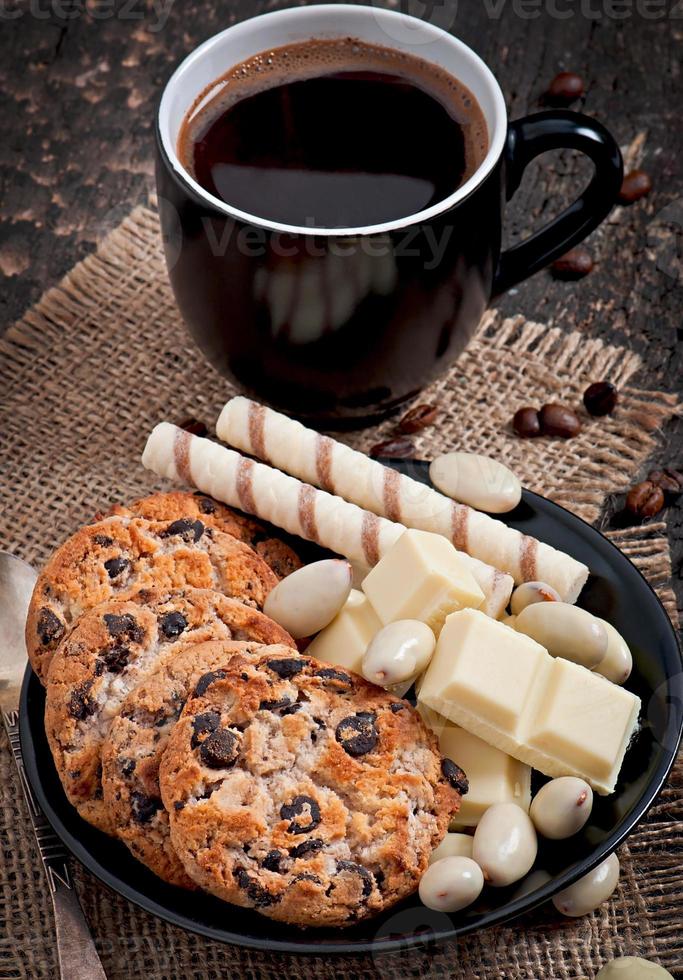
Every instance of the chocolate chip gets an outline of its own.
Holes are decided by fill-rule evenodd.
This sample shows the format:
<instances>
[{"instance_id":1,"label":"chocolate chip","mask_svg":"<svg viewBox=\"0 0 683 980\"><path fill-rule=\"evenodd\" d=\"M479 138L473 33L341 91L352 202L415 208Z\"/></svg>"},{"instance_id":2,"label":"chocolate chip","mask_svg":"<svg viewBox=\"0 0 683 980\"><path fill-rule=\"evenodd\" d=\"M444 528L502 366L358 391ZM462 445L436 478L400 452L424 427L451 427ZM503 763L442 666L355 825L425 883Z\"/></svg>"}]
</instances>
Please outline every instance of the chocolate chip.
<instances>
[{"instance_id":1,"label":"chocolate chip","mask_svg":"<svg viewBox=\"0 0 683 980\"><path fill-rule=\"evenodd\" d=\"M122 557L115 557L104 562L104 567L107 572L110 579L112 580L120 576L129 566L130 562L126 559Z\"/></svg>"},{"instance_id":2,"label":"chocolate chip","mask_svg":"<svg viewBox=\"0 0 683 980\"><path fill-rule=\"evenodd\" d=\"M70 716L77 720L84 720L95 712L97 707L96 702L90 698L90 692L93 682L89 680L83 683L72 692L69 698L67 709Z\"/></svg>"},{"instance_id":3,"label":"chocolate chip","mask_svg":"<svg viewBox=\"0 0 683 980\"><path fill-rule=\"evenodd\" d=\"M164 636L168 639L173 639L181 635L188 626L188 622L184 615L177 611L170 611L159 618L159 629Z\"/></svg>"},{"instance_id":4,"label":"chocolate chip","mask_svg":"<svg viewBox=\"0 0 683 980\"><path fill-rule=\"evenodd\" d=\"M178 427L191 434L200 437L206 437L208 434L208 427L202 422L193 417L188 417L179 423Z\"/></svg>"},{"instance_id":5,"label":"chocolate chip","mask_svg":"<svg viewBox=\"0 0 683 980\"><path fill-rule=\"evenodd\" d=\"M579 75L573 72L564 71L557 74L551 82L545 95L544 101L550 105L563 106L567 106L582 96L585 91L585 86L583 78Z\"/></svg>"},{"instance_id":6,"label":"chocolate chip","mask_svg":"<svg viewBox=\"0 0 683 980\"><path fill-rule=\"evenodd\" d=\"M225 677L226 675L224 670L219 669L214 671L209 671L200 677L196 685L194 692L194 696L197 697L203 696L209 687L216 681Z\"/></svg>"},{"instance_id":7,"label":"chocolate chip","mask_svg":"<svg viewBox=\"0 0 683 980\"><path fill-rule=\"evenodd\" d=\"M652 190L652 182L650 176L644 171L636 168L625 175L618 196L620 203L625 204L631 204L645 196Z\"/></svg>"},{"instance_id":8,"label":"chocolate chip","mask_svg":"<svg viewBox=\"0 0 683 980\"><path fill-rule=\"evenodd\" d=\"M317 884L322 884L321 879L317 876L310 873L305 872L296 875L292 878L291 885L299 881L310 881Z\"/></svg>"},{"instance_id":9,"label":"chocolate chip","mask_svg":"<svg viewBox=\"0 0 683 980\"><path fill-rule=\"evenodd\" d=\"M280 809L280 819L291 821L287 829L289 833L298 834L307 833L314 829L320 824L321 816L319 804L314 798L304 795L299 795L293 799L291 803L282 805ZM292 818L301 816L307 817L307 821L298 821Z\"/></svg>"},{"instance_id":10,"label":"chocolate chip","mask_svg":"<svg viewBox=\"0 0 683 980\"><path fill-rule=\"evenodd\" d=\"M602 417L611 413L616 406L618 398L618 393L616 387L608 382L604 381L594 383L589 386L584 393L583 398L583 402L587 411L591 416L598 417Z\"/></svg>"},{"instance_id":11,"label":"chocolate chip","mask_svg":"<svg viewBox=\"0 0 683 980\"><path fill-rule=\"evenodd\" d=\"M294 703L290 698L285 697L279 700L262 700L259 705L259 710L277 711L281 709L291 708Z\"/></svg>"},{"instance_id":12,"label":"chocolate chip","mask_svg":"<svg viewBox=\"0 0 683 980\"><path fill-rule=\"evenodd\" d=\"M39 613L37 624L37 630L38 636L42 645L46 646L57 643L63 637L66 627L54 612L46 607L42 607Z\"/></svg>"},{"instance_id":13,"label":"chocolate chip","mask_svg":"<svg viewBox=\"0 0 683 980\"><path fill-rule=\"evenodd\" d=\"M571 408L555 403L545 404L541 409L539 416L542 435L564 438L571 438L579 434L581 430L581 423L579 417Z\"/></svg>"},{"instance_id":14,"label":"chocolate chip","mask_svg":"<svg viewBox=\"0 0 683 980\"><path fill-rule=\"evenodd\" d=\"M150 797L138 791L134 791L131 795L131 811L132 817L138 824L146 824L150 822L159 811L163 809L163 805L160 799L156 797Z\"/></svg>"},{"instance_id":15,"label":"chocolate chip","mask_svg":"<svg viewBox=\"0 0 683 980\"><path fill-rule=\"evenodd\" d=\"M213 711L209 711L198 714L194 717L192 724L193 734L191 738L191 745L192 749L197 748L205 739L210 734L217 730L220 725L220 713Z\"/></svg>"},{"instance_id":16,"label":"chocolate chip","mask_svg":"<svg viewBox=\"0 0 683 980\"><path fill-rule=\"evenodd\" d=\"M644 481L631 488L626 499L626 509L637 518L644 519L654 516L661 511L665 503L664 493L661 487L649 481Z\"/></svg>"},{"instance_id":17,"label":"chocolate chip","mask_svg":"<svg viewBox=\"0 0 683 980\"><path fill-rule=\"evenodd\" d=\"M122 759L120 763L120 770L123 776L128 777L132 775L135 770L136 766L136 760L132 759Z\"/></svg>"},{"instance_id":18,"label":"chocolate chip","mask_svg":"<svg viewBox=\"0 0 683 980\"><path fill-rule=\"evenodd\" d=\"M438 409L435 405L429 404L418 404L410 409L399 422L398 427L403 433L410 434L418 432L434 423L438 417L439 413Z\"/></svg>"},{"instance_id":19,"label":"chocolate chip","mask_svg":"<svg viewBox=\"0 0 683 980\"><path fill-rule=\"evenodd\" d=\"M205 515L212 515L217 511L217 506L215 501L208 497L200 496L198 504L200 512Z\"/></svg>"},{"instance_id":20,"label":"chocolate chip","mask_svg":"<svg viewBox=\"0 0 683 980\"><path fill-rule=\"evenodd\" d=\"M441 772L450 785L462 795L466 795L469 790L469 783L465 772L456 764L448 758L443 758L441 765Z\"/></svg>"},{"instance_id":21,"label":"chocolate chip","mask_svg":"<svg viewBox=\"0 0 683 980\"><path fill-rule=\"evenodd\" d=\"M250 877L245 868L238 868L233 869L233 875L236 879L240 887L245 890L249 899L254 903L255 907L266 907L280 901L280 896L269 893L261 884Z\"/></svg>"},{"instance_id":22,"label":"chocolate chip","mask_svg":"<svg viewBox=\"0 0 683 980\"><path fill-rule=\"evenodd\" d=\"M104 614L103 619L104 623L110 636L115 638L126 637L132 642L140 643L144 636L144 631L131 614L118 615L112 614Z\"/></svg>"},{"instance_id":23,"label":"chocolate chip","mask_svg":"<svg viewBox=\"0 0 683 980\"><path fill-rule=\"evenodd\" d=\"M539 436L541 432L540 420L537 410L531 407L523 407L515 412L512 423L514 432L521 438L533 438Z\"/></svg>"},{"instance_id":24,"label":"chocolate chip","mask_svg":"<svg viewBox=\"0 0 683 980\"><path fill-rule=\"evenodd\" d=\"M390 705L390 710L394 713L398 713L406 707L406 704L402 702L395 702Z\"/></svg>"},{"instance_id":25,"label":"chocolate chip","mask_svg":"<svg viewBox=\"0 0 683 980\"><path fill-rule=\"evenodd\" d=\"M362 891L362 897L367 898L372 892L374 881L372 874L364 867L354 862L343 860L337 861L337 873L349 872L358 875L361 879L363 884Z\"/></svg>"},{"instance_id":26,"label":"chocolate chip","mask_svg":"<svg viewBox=\"0 0 683 980\"><path fill-rule=\"evenodd\" d=\"M351 689L353 688L353 679L347 674L332 668L323 668L315 672L314 676L318 677L326 681L333 683L339 683Z\"/></svg>"},{"instance_id":27,"label":"chocolate chip","mask_svg":"<svg viewBox=\"0 0 683 980\"><path fill-rule=\"evenodd\" d=\"M672 468L664 468L664 469L651 471L648 475L647 480L659 487L664 491L665 495L678 496L683 490L683 472L677 470Z\"/></svg>"},{"instance_id":28,"label":"chocolate chip","mask_svg":"<svg viewBox=\"0 0 683 980\"><path fill-rule=\"evenodd\" d=\"M182 518L171 523L167 527L161 534L162 538L178 536L187 542L198 542L204 533L205 529L205 525L200 521L187 518Z\"/></svg>"},{"instance_id":29,"label":"chocolate chip","mask_svg":"<svg viewBox=\"0 0 683 980\"><path fill-rule=\"evenodd\" d=\"M374 749L378 740L378 734L375 727L376 715L368 712L360 712L341 720L336 729L336 739L350 756L357 757L366 754Z\"/></svg>"},{"instance_id":30,"label":"chocolate chip","mask_svg":"<svg viewBox=\"0 0 683 980\"><path fill-rule=\"evenodd\" d=\"M186 805L186 801L175 801L174 804L174 810L178 812L184 809Z\"/></svg>"},{"instance_id":31,"label":"chocolate chip","mask_svg":"<svg viewBox=\"0 0 683 980\"><path fill-rule=\"evenodd\" d=\"M99 677L104 671L116 675L122 673L128 664L131 654L130 649L124 645L114 644L103 651L96 663L96 672Z\"/></svg>"},{"instance_id":32,"label":"chocolate chip","mask_svg":"<svg viewBox=\"0 0 683 980\"><path fill-rule=\"evenodd\" d=\"M568 281L574 281L582 278L589 274L592 270L594 265L592 257L590 253L586 248L580 247L571 249L552 263L551 268L553 274L555 278Z\"/></svg>"},{"instance_id":33,"label":"chocolate chip","mask_svg":"<svg viewBox=\"0 0 683 980\"><path fill-rule=\"evenodd\" d=\"M287 659L272 660L266 661L266 666L278 676L282 679L289 679L302 671L310 662L300 658L285 658Z\"/></svg>"},{"instance_id":34,"label":"chocolate chip","mask_svg":"<svg viewBox=\"0 0 683 980\"><path fill-rule=\"evenodd\" d=\"M94 536L94 542L102 547L111 547L114 543L113 539L108 536L99 534Z\"/></svg>"},{"instance_id":35,"label":"chocolate chip","mask_svg":"<svg viewBox=\"0 0 683 980\"><path fill-rule=\"evenodd\" d=\"M373 872L376 884L380 890L385 879L385 874L382 869L378 869Z\"/></svg>"},{"instance_id":36,"label":"chocolate chip","mask_svg":"<svg viewBox=\"0 0 683 980\"><path fill-rule=\"evenodd\" d=\"M265 856L261 864L262 868L274 872L281 873L281 861L283 857L282 853L279 850L275 849L269 851Z\"/></svg>"},{"instance_id":37,"label":"chocolate chip","mask_svg":"<svg viewBox=\"0 0 683 980\"><path fill-rule=\"evenodd\" d=\"M316 853L322 849L325 843L320 839L308 839L289 849L289 856L294 859L298 859L310 854Z\"/></svg>"},{"instance_id":38,"label":"chocolate chip","mask_svg":"<svg viewBox=\"0 0 683 980\"><path fill-rule=\"evenodd\" d=\"M228 768L234 765L239 754L240 741L235 733L229 729L223 728L212 733L200 746L200 758L205 766L215 769Z\"/></svg>"},{"instance_id":39,"label":"chocolate chip","mask_svg":"<svg viewBox=\"0 0 683 980\"><path fill-rule=\"evenodd\" d=\"M413 442L409 438L400 436L395 438L384 441L374 445L368 451L369 456L375 458L379 457L394 458L409 458L414 456L415 450Z\"/></svg>"}]
</instances>

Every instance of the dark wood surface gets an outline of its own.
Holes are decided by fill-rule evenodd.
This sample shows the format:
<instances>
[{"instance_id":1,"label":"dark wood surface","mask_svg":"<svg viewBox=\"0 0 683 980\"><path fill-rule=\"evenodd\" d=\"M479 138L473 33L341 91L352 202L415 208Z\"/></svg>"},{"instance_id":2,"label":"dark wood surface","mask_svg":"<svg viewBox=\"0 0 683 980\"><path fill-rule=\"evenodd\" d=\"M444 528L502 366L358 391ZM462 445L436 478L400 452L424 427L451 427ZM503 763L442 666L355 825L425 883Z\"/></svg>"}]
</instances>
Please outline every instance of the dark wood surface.
<instances>
[{"instance_id":1,"label":"dark wood surface","mask_svg":"<svg viewBox=\"0 0 683 980\"><path fill-rule=\"evenodd\" d=\"M138 203L146 201L153 188L152 140L155 104L163 84L177 62L198 43L238 19L291 3L244 0L72 0L2 0L0 7L0 324L7 326L82 257ZM587 79L587 94L575 107L599 118L612 130L630 160L650 172L655 186L649 198L617 211L589 241L596 263L594 271L580 283L564 283L542 272L506 296L499 304L505 313L520 313L635 347L645 359L640 385L681 391L683 335L681 327L683 201L680 174L683 145L680 74L683 4L674 0L459 0L401 0L402 8L451 29L483 56L500 79L513 118L535 110L549 81L559 70L575 70ZM549 154L530 169L509 210L507 236L512 242L573 197L588 173L586 163L572 154ZM676 589L683 606L683 506L668 510ZM660 462L683 465L683 424L673 421L666 432Z\"/></svg>"}]
</instances>

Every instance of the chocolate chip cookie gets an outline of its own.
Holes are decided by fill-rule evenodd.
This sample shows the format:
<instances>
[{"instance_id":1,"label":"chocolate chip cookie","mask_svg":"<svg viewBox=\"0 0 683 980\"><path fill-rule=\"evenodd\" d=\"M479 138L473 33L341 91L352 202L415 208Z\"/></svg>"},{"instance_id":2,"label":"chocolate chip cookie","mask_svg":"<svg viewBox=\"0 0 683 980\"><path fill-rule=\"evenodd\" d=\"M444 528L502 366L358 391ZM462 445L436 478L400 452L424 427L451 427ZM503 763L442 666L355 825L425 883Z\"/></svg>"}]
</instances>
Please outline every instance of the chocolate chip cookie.
<instances>
[{"instance_id":1,"label":"chocolate chip cookie","mask_svg":"<svg viewBox=\"0 0 683 980\"><path fill-rule=\"evenodd\" d=\"M262 654L290 656L287 647L220 641L189 645L171 657L166 657L126 698L111 726L102 751L102 781L105 805L112 814L115 832L127 845L134 856L167 882L186 888L196 887L187 874L171 842L168 815L162 804L159 783L159 765L171 732L177 720L177 706L184 702L202 676L225 666L237 652L255 658Z\"/></svg>"},{"instance_id":2,"label":"chocolate chip cookie","mask_svg":"<svg viewBox=\"0 0 683 980\"><path fill-rule=\"evenodd\" d=\"M172 842L190 877L200 886L227 901L256 909L268 917L303 926L347 926L389 907L415 890L430 856L459 807L461 770L440 757L437 740L411 706L358 676L304 656L286 653L253 661L236 655L228 664L201 677L170 736L160 769L161 796L169 814Z\"/></svg>"},{"instance_id":3,"label":"chocolate chip cookie","mask_svg":"<svg viewBox=\"0 0 683 980\"><path fill-rule=\"evenodd\" d=\"M118 505L111 510L112 515L141 517L150 520L173 520L183 517L201 521L208 526L224 532L251 546L270 567L281 580L301 566L302 562L294 550L271 530L252 518L237 512L227 506L199 492L172 491L158 493L139 499L128 505Z\"/></svg>"},{"instance_id":4,"label":"chocolate chip cookie","mask_svg":"<svg viewBox=\"0 0 683 980\"><path fill-rule=\"evenodd\" d=\"M292 647L294 643L284 630L261 613L239 601L207 590L189 590L169 597L146 591L136 598L141 601L121 600L100 604L82 615L53 657L48 675L45 717L45 728L58 772L67 796L85 820L108 832L112 832L112 812L103 799L101 777L101 753L104 740L126 697L163 658L175 656L185 645L221 638L270 644L279 642ZM182 698L172 707L177 717L182 707Z\"/></svg>"},{"instance_id":5,"label":"chocolate chip cookie","mask_svg":"<svg viewBox=\"0 0 683 980\"><path fill-rule=\"evenodd\" d=\"M251 548L227 534L191 518L154 522L136 518L113 517L80 529L59 548L45 566L36 583L27 617L26 644L32 666L44 683L53 653L82 613L100 603L114 598L125 597L141 589L180 590L188 586L216 590L260 609L277 580L272 570Z\"/></svg>"}]
</instances>

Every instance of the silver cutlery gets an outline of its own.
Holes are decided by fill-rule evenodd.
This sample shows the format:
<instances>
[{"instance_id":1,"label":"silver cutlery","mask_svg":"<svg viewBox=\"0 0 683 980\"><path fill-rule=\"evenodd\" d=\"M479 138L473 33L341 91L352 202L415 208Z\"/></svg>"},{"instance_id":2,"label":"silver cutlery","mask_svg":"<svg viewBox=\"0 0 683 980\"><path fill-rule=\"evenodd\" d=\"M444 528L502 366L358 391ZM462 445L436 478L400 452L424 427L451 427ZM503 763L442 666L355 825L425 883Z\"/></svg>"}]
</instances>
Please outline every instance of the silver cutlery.
<instances>
[{"instance_id":1,"label":"silver cutlery","mask_svg":"<svg viewBox=\"0 0 683 980\"><path fill-rule=\"evenodd\" d=\"M0 688L0 710L18 772L46 877L54 910L58 960L62 980L106 980L106 976L77 896L70 873L67 850L55 833L35 800L25 772L19 736L19 700L22 681L27 664L24 629L29 601L37 577L33 568L22 560L6 552L0 552Z\"/></svg>"}]
</instances>

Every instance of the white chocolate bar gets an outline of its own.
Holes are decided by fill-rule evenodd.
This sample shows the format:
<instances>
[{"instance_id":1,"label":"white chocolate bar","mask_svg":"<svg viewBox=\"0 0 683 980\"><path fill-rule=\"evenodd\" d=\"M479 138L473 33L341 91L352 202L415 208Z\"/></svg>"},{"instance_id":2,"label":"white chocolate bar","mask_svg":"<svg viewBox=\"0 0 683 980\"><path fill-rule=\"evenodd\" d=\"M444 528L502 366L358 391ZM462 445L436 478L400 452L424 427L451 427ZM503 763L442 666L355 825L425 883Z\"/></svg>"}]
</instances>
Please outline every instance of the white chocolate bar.
<instances>
[{"instance_id":1,"label":"white chocolate bar","mask_svg":"<svg viewBox=\"0 0 683 980\"><path fill-rule=\"evenodd\" d=\"M638 697L581 666L552 656L534 640L469 608L448 616L432 659L422 681L419 696L424 704L496 747L551 777L571 775L585 779L600 795L613 792L628 744L636 728L641 703Z\"/></svg>"},{"instance_id":2,"label":"white chocolate bar","mask_svg":"<svg viewBox=\"0 0 683 980\"><path fill-rule=\"evenodd\" d=\"M587 567L569 556L463 504L458 503L417 481L383 465L361 453L303 426L281 414L243 397L237 397L226 403L215 428L220 439L281 469L384 517L407 526L442 534L458 549L512 576L517 584L538 579L554 587L565 602L575 602L590 573Z\"/></svg>"},{"instance_id":3,"label":"white chocolate bar","mask_svg":"<svg viewBox=\"0 0 683 980\"><path fill-rule=\"evenodd\" d=\"M495 803L514 803L528 811L531 803L531 767L523 763L448 720L418 701L418 710L426 723L438 736L441 753L463 769L468 779L469 787L468 793L463 796L459 811L450 823L450 830L476 826L486 810Z\"/></svg>"},{"instance_id":4,"label":"white chocolate bar","mask_svg":"<svg viewBox=\"0 0 683 980\"><path fill-rule=\"evenodd\" d=\"M268 521L289 532L300 536L364 566L373 567L404 532L405 526L387 520L342 499L304 483L273 468L246 458L236 452L164 422L157 425L149 437L142 458L143 465L160 476L189 484L225 503ZM486 598L485 612L494 617L500 615L510 599L513 583L511 578L463 553L461 558L477 581Z\"/></svg>"},{"instance_id":5,"label":"white chocolate bar","mask_svg":"<svg viewBox=\"0 0 683 980\"><path fill-rule=\"evenodd\" d=\"M469 571L459 560L458 552L444 537L427 532L411 529L405 531L363 581L362 589L384 625L400 620L418 620L427 624L437 636L449 614L465 607L480 608L484 601L484 595Z\"/></svg>"},{"instance_id":6,"label":"white chocolate bar","mask_svg":"<svg viewBox=\"0 0 683 980\"><path fill-rule=\"evenodd\" d=\"M306 649L306 654L315 658L350 670L358 674L362 674L362 659L372 639L383 625L365 595L360 591L352 590L344 606L331 623L319 633Z\"/></svg>"}]
</instances>

